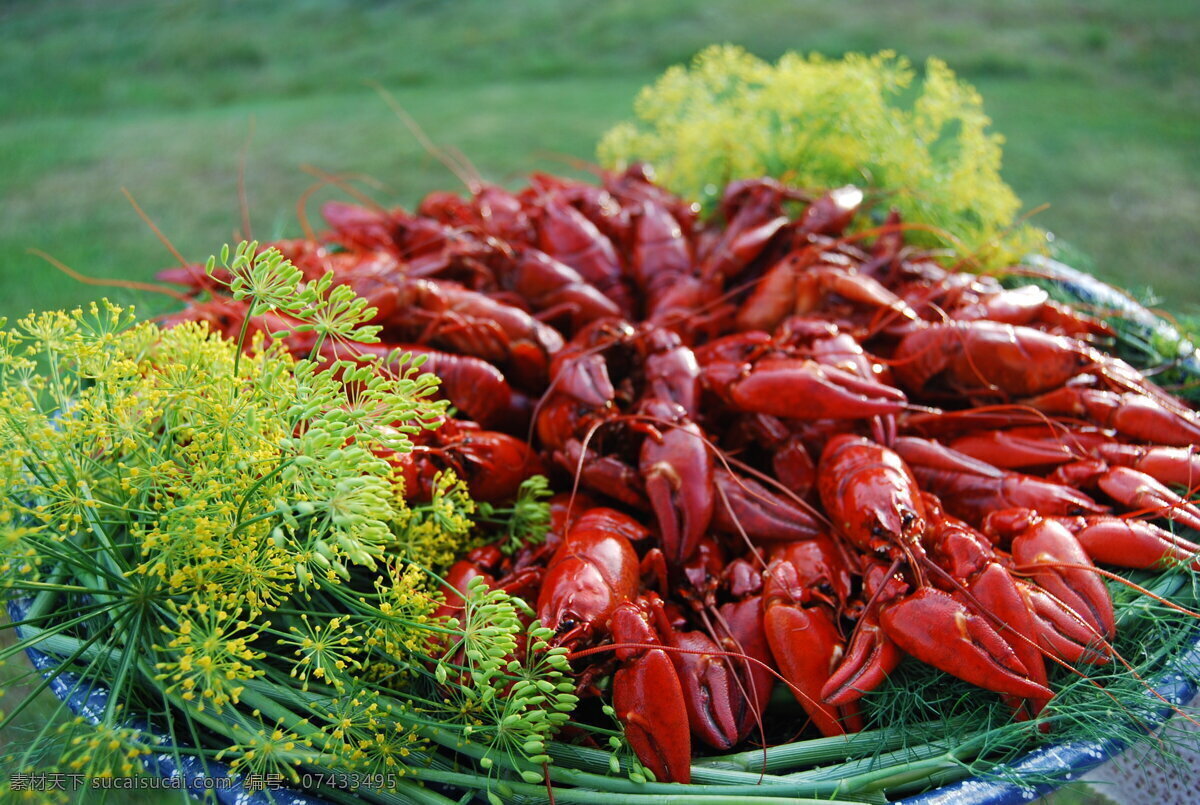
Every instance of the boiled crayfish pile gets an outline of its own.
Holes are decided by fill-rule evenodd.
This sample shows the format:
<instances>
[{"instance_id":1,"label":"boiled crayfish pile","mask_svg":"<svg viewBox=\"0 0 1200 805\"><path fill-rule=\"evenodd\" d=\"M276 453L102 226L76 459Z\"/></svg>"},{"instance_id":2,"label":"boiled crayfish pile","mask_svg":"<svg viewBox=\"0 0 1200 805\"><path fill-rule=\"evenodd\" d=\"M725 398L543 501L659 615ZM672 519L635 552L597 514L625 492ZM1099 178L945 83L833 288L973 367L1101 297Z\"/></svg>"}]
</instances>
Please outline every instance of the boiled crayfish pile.
<instances>
[{"instance_id":1,"label":"boiled crayfish pile","mask_svg":"<svg viewBox=\"0 0 1200 805\"><path fill-rule=\"evenodd\" d=\"M548 474L557 492L548 541L508 556L493 545L478 549L452 567L447 582L460 591L475 576L528 598L575 658L580 691L597 690L610 675L612 703L640 760L661 780L688 781L693 739L726 750L754 733L773 685L782 679L825 736L859 729L861 699L907 655L1006 698L1019 718L1033 717L1051 698L1048 665L1113 662L1114 611L1098 563L1137 568L1196 561L1197 548L1168 527L1200 528L1200 511L1178 492L1200 482L1200 422L1190 409L1096 346L1112 335L1104 323L1052 301L1035 286L1007 289L989 277L948 270L929 253L906 243L907 226L894 214L873 228L848 234L864 195L850 186L813 198L768 180L733 182L710 221L637 168L603 176L601 186L539 174L519 193L480 183L467 198L443 192L426 197L416 213L332 202L323 208L328 233L272 244L313 280L329 272L375 306L384 344L329 343L321 349L329 360L404 349L425 356L457 414L399 461L410 495L428 495L435 472L453 467L478 500L505 500L530 474ZM167 321L200 320L235 336L247 312L196 266L163 274L196 290L193 303ZM266 333L286 328L271 314L249 322ZM313 344L294 332L288 346L304 355Z\"/></svg>"}]
</instances>

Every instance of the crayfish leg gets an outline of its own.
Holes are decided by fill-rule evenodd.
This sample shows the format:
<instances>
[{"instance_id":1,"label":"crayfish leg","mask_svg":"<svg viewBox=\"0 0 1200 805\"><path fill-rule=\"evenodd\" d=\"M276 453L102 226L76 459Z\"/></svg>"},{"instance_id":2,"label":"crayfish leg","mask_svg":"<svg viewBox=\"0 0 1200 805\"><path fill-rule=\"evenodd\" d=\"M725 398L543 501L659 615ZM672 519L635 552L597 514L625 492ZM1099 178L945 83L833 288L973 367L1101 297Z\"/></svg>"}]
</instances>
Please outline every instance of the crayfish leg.
<instances>
[{"instance_id":1,"label":"crayfish leg","mask_svg":"<svg viewBox=\"0 0 1200 805\"><path fill-rule=\"evenodd\" d=\"M884 633L878 622L877 613L869 611L860 619L850 640L845 657L821 689L821 699L830 706L843 706L858 700L864 695L879 686L898 665L903 655L892 640Z\"/></svg>"}]
</instances>

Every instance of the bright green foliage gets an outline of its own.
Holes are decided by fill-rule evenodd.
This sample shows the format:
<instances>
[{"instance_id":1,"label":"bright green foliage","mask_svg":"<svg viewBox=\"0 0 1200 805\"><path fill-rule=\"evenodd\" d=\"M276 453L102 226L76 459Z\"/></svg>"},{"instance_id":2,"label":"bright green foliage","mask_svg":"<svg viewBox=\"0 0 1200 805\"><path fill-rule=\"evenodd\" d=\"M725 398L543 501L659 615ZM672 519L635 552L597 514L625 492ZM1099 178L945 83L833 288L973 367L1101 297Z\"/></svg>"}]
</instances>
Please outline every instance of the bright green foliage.
<instances>
[{"instance_id":1,"label":"bright green foliage","mask_svg":"<svg viewBox=\"0 0 1200 805\"><path fill-rule=\"evenodd\" d=\"M436 740L470 741L489 753L541 763L547 742L573 706L564 653L545 644L548 636L518 599L473 588L462 625L434 615L443 598L436 575L484 537L472 519L477 505L451 472L438 477L430 503L409 504L389 455L411 450L410 434L438 423L446 404L430 400L438 380L410 365L399 373L340 361L328 366L290 357L281 341L259 338L235 344L191 322L164 331L105 301L86 310L33 314L0 333L0 602L21 601L28 607L17 643L0 651L0 658L33 647L60 661L52 676L69 671L113 690L98 725L75 719L61 735L49 730L2 759L15 768L38 768L37 752L57 752L64 770L95 776L132 774L155 740L127 726L131 718L146 720L175 738L163 751L217 757L236 770L295 778L299 768L403 774L428 766ZM366 304L323 281L309 283L277 252L245 243L220 258L231 291L252 310L285 312L316 334L314 354L323 338L371 339ZM549 514L532 492L492 518L505 539L523 538ZM443 702L471 700L478 705L448 713ZM519 640L531 647L524 661L512 663ZM0 726L19 715L27 701L16 701ZM446 675L459 651L467 665Z\"/></svg>"},{"instance_id":2,"label":"bright green foliage","mask_svg":"<svg viewBox=\"0 0 1200 805\"><path fill-rule=\"evenodd\" d=\"M532 618L534 614L524 602L500 590L488 590L481 577L472 579L462 602L458 639L435 672L444 683L451 675L460 675L471 683L458 686L455 696L446 698L437 710L449 721L466 718L470 723L463 734L490 747L481 760L486 769L495 764L494 754L503 754L519 766L520 762L539 764L550 760L545 754L546 744L568 718L579 698L575 695L565 648L549 646L553 632L534 621L526 628L521 617ZM529 645L524 659L517 659L519 642ZM526 782L539 782L542 775L525 771Z\"/></svg>"},{"instance_id":3,"label":"bright green foliage","mask_svg":"<svg viewBox=\"0 0 1200 805\"><path fill-rule=\"evenodd\" d=\"M674 66L639 94L634 105L635 120L612 128L599 144L600 159L607 167L620 168L636 160L651 163L664 185L711 208L724 186L732 180L770 176L815 193L852 183L872 190L881 212L895 207L906 221L933 228L911 233L913 241L949 247L988 266L1027 252L1039 238L1032 229L1014 224L1021 202L999 175L1002 137L987 130L990 124L977 91L959 80L942 60L929 59L923 81L915 88L910 62L887 51L869 57L855 53L838 60L787 53L773 66L734 46L715 46L700 52L690 67Z\"/></svg>"},{"instance_id":4,"label":"bright green foliage","mask_svg":"<svg viewBox=\"0 0 1200 805\"><path fill-rule=\"evenodd\" d=\"M545 502L553 495L545 476L533 476L520 484L516 501L510 507L498 507L486 502L479 503L479 522L499 525L506 539L501 546L501 550L510 556L524 545L544 543L550 524L549 509Z\"/></svg>"}]
</instances>

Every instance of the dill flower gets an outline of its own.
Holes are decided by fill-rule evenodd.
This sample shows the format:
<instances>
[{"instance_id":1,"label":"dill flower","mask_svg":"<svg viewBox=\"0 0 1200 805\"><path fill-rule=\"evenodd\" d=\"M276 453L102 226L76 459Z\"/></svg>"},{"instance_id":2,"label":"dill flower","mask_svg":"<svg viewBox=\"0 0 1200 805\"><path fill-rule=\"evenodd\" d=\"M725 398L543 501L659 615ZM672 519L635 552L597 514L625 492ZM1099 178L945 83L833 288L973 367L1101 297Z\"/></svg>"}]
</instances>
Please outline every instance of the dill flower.
<instances>
[{"instance_id":1,"label":"dill flower","mask_svg":"<svg viewBox=\"0 0 1200 805\"><path fill-rule=\"evenodd\" d=\"M310 676L330 684L340 692L345 686L344 675L349 671L357 670L359 663L353 656L359 651L354 630L346 618L333 618L326 622L311 621L307 613L301 613L299 624L290 626L288 630L290 636L280 638L285 646L295 646L293 654L297 659L289 674L302 680L305 691Z\"/></svg>"},{"instance_id":2,"label":"dill flower","mask_svg":"<svg viewBox=\"0 0 1200 805\"><path fill-rule=\"evenodd\" d=\"M227 611L202 603L183 607L168 606L179 615L174 630L164 624L160 629L173 637L163 646L153 646L164 659L156 663L157 680L169 682L166 693L181 691L182 698L188 702L197 701L196 708L202 713L208 700L219 713L229 703L237 703L247 681L263 675L264 671L253 664L264 658L264 654L249 647L270 623L251 624L241 618L242 610Z\"/></svg>"},{"instance_id":3,"label":"dill flower","mask_svg":"<svg viewBox=\"0 0 1200 805\"><path fill-rule=\"evenodd\" d=\"M433 618L441 597L438 577L461 552L511 526L504 512L492 513L483 533L466 487L450 472L437 479L431 502L410 506L387 455L411 449L410 435L441 422L446 404L429 399L438 382L412 362L401 372L339 362L329 366L291 357L273 335L227 341L196 322L164 330L111 303L31 315L0 333L0 593L18 622L17 641L0 656L33 647L58 662L46 674L110 688L106 704L67 724L63 738L46 731L5 759L24 769L59 745L62 770L92 777L133 774L148 752L225 760L236 773L277 774L296 782L300 769L426 774L435 742L479 744L483 753L534 733L489 720L511 718L498 704L455 718L435 704L443 698L472 694L489 703L510 683L538 685L558 672L542 658L518 679L496 662L513 652L525 625L508 599L488 598L471 615L499 618L493 627ZM373 310L326 279L308 284L280 253L245 243L219 256L232 292L256 310L282 309L322 338L371 340ZM460 634L475 670L439 681L437 669ZM520 508L526 521L543 522L547 513L528 501ZM131 724L141 721L169 734L163 742ZM4 727L25 708L21 701L0 722Z\"/></svg>"},{"instance_id":4,"label":"dill flower","mask_svg":"<svg viewBox=\"0 0 1200 805\"><path fill-rule=\"evenodd\" d=\"M138 730L105 724L89 725L82 719L77 719L72 723L79 728L67 743L67 747L59 759L59 764L72 772L83 773L89 777L130 777L139 772L139 759L150 754L152 750Z\"/></svg>"},{"instance_id":5,"label":"dill flower","mask_svg":"<svg viewBox=\"0 0 1200 805\"><path fill-rule=\"evenodd\" d=\"M237 724L232 731L236 743L218 752L216 756L218 760L229 758L230 768L236 772L263 775L277 775L292 782L299 781L297 768L303 762L304 750L311 746L311 741L292 732L283 725L283 720L279 718L274 725L260 729L249 729Z\"/></svg>"},{"instance_id":6,"label":"dill flower","mask_svg":"<svg viewBox=\"0 0 1200 805\"><path fill-rule=\"evenodd\" d=\"M473 534L474 520L477 504L470 497L465 485L451 469L435 474L430 502L416 508L402 507L391 524L396 537L394 548L402 556L421 563L434 570L448 567L458 557L482 542L478 536Z\"/></svg>"},{"instance_id":7,"label":"dill flower","mask_svg":"<svg viewBox=\"0 0 1200 805\"><path fill-rule=\"evenodd\" d=\"M532 619L533 613L525 602L500 590L489 590L477 576L469 582L453 644L434 672L444 685L454 674L471 683L452 685L448 696L432 708L451 719L470 722L463 734L482 741L487 748L480 758L485 767L504 756L516 767L550 761L545 752L547 742L568 718L577 701L564 648L548 645L553 632ZM528 782L540 782L543 775L526 767L520 775ZM518 644L526 646L519 660Z\"/></svg>"},{"instance_id":8,"label":"dill flower","mask_svg":"<svg viewBox=\"0 0 1200 805\"><path fill-rule=\"evenodd\" d=\"M732 180L768 176L816 193L853 183L879 192L882 208L896 207L907 222L929 224L947 235L913 231L911 240L937 246L962 246L983 266L1004 265L1036 248L1043 239L1036 230L1015 221L1021 202L999 175L1003 138L992 132L979 95L938 59L929 59L919 86L909 61L887 50L872 56L851 53L840 59L787 53L773 65L756 58L737 46L713 46L699 53L689 67L674 66L636 96L633 121L618 124L598 143L599 160L608 167L622 169L635 160L651 163L663 185L711 208L720 189Z\"/></svg>"},{"instance_id":9,"label":"dill flower","mask_svg":"<svg viewBox=\"0 0 1200 805\"><path fill-rule=\"evenodd\" d=\"M366 619L364 630L367 645L373 649L379 659L385 662L392 660L402 661L414 653L421 654L433 643L438 642L434 634L413 628L414 624L423 625L431 622L433 612L440 601L440 594L430 591L428 571L412 563L392 560L374 580L374 592L372 596L361 595L355 602Z\"/></svg>"}]
</instances>

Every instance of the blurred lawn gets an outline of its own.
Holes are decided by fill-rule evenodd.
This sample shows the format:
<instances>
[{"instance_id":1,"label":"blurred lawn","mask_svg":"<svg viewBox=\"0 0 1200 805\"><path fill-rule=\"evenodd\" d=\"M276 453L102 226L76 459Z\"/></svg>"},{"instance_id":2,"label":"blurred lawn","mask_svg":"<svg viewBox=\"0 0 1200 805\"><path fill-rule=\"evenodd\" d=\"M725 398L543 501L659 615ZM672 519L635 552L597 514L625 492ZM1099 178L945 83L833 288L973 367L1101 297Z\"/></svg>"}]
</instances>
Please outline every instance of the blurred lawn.
<instances>
[{"instance_id":1,"label":"blurred lawn","mask_svg":"<svg viewBox=\"0 0 1200 805\"><path fill-rule=\"evenodd\" d=\"M300 233L293 204L312 179L299 169L306 162L331 171L369 174L381 182L376 198L411 205L429 190L459 187L451 174L424 153L364 81L387 86L438 143L455 145L490 179L514 183L531 169L565 170L552 154L589 158L602 131L629 114L636 89L711 42L731 41L769 59L789 49L831 54L892 48L918 61L937 54L980 90L997 129L1008 138L1004 174L1030 208L1051 204L1033 220L1092 257L1099 276L1136 289L1152 286L1177 314L1200 308L1200 284L1193 279L1200 234L1200 7L1192 0L1070 2L1066 0L830 2L812 0L551 2L544 0L273 2L150 2L143 0L10 0L0 6L0 317L109 295L132 301L129 292L81 286L25 252L36 246L91 276L147 279L172 260L119 193L126 186L185 255L199 261L232 237L240 219L237 196L238 155L254 127L245 165L254 235L263 239ZM32 708L23 726L0 735L0 747L28 739L28 726L45 722L51 707ZM161 310L169 300L141 298Z\"/></svg>"},{"instance_id":2,"label":"blurred lawn","mask_svg":"<svg viewBox=\"0 0 1200 805\"><path fill-rule=\"evenodd\" d=\"M299 169L307 161L328 170L371 174L385 184L377 198L410 205L430 189L458 187L455 178L423 152L364 81L388 86L438 142L456 145L489 179L514 182L531 169L562 169L547 153L591 158L595 141L609 125L629 115L634 92L666 67L714 41L733 41L771 59L788 48L836 53L894 48L918 61L937 54L980 89L998 130L1008 138L1004 172L1029 207L1050 203L1034 220L1093 257L1097 274L1128 286L1152 285L1176 312L1200 304L1200 290L1191 277L1200 236L1200 6L1182 0L1130 3L1051 0L867 4L772 0L747 4L677 0L590 2L366 2L148 2L7 2L0 16L0 316L87 300L103 292L68 279L25 251L39 247L89 275L145 279L172 260L118 192L127 186L187 257L200 260L230 238L239 221L236 187L238 155L254 123L246 170L255 236L298 234L293 202L312 180Z\"/></svg>"}]
</instances>

